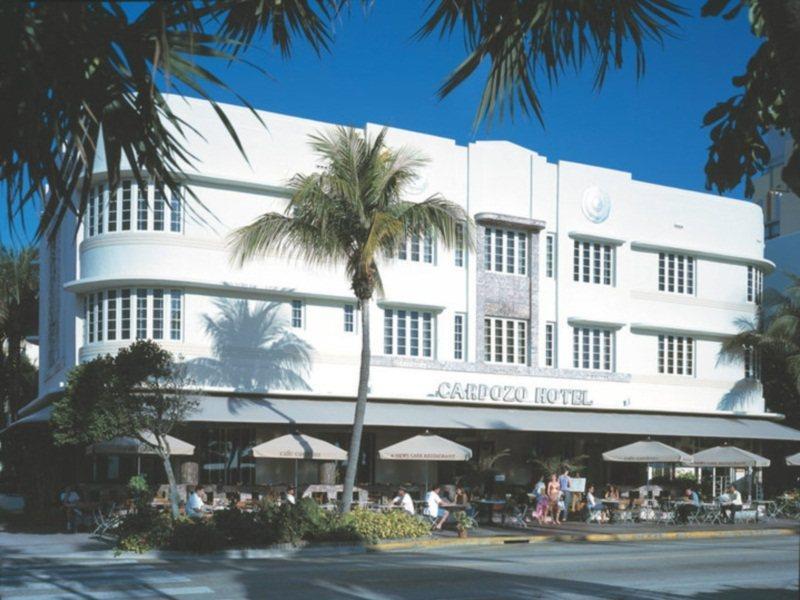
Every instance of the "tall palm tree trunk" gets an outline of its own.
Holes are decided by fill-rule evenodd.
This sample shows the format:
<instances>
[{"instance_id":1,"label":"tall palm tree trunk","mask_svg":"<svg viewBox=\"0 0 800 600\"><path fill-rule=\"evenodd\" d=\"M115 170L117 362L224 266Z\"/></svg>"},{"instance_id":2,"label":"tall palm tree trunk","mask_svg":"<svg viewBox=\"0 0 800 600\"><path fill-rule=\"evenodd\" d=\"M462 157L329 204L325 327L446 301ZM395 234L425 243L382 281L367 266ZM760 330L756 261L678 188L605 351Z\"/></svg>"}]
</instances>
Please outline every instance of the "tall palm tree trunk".
<instances>
[{"instance_id":1,"label":"tall palm tree trunk","mask_svg":"<svg viewBox=\"0 0 800 600\"><path fill-rule=\"evenodd\" d=\"M347 466L343 488L342 511L348 514L352 505L354 488L360 454L361 441L365 417L369 380L371 355L370 344L369 299L360 299L362 338L361 358L357 398L353 428L350 443Z\"/></svg>"}]
</instances>

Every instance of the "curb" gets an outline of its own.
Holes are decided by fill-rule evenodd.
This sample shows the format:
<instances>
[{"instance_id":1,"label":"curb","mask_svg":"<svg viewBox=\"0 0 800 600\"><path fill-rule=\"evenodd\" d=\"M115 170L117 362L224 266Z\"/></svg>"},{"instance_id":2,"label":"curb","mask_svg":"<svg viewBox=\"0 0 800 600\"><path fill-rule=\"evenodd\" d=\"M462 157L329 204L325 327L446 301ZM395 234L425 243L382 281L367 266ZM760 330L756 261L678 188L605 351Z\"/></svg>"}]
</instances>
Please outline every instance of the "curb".
<instances>
[{"instance_id":1,"label":"curb","mask_svg":"<svg viewBox=\"0 0 800 600\"><path fill-rule=\"evenodd\" d=\"M388 552L413 549L420 549L453 546L488 546L558 542L574 543L579 542L599 543L653 541L670 541L688 539L712 539L799 535L798 530L787 528L776 528L765 530L693 531L681 532L604 534L566 534L542 536L495 536L479 538L453 539L437 539L418 541L389 542L365 547L368 552Z\"/></svg>"}]
</instances>

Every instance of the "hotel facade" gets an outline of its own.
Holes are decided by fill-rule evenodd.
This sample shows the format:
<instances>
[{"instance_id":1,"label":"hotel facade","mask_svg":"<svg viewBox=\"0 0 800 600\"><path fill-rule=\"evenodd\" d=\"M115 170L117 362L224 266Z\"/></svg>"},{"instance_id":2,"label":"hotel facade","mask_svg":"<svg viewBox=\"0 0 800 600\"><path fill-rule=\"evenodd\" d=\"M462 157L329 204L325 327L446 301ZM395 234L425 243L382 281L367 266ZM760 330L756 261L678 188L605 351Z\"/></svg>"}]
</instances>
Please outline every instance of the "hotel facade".
<instances>
[{"instance_id":1,"label":"hotel facade","mask_svg":"<svg viewBox=\"0 0 800 600\"><path fill-rule=\"evenodd\" d=\"M800 441L800 433L780 424L780 416L765 411L755 355L727 361L719 357L722 341L755 315L770 262L765 259L761 208L754 204L637 181L629 173L563 161L554 163L533 151L504 141L479 141L463 146L450 139L390 128L387 144L414 148L430 160L407 195L412 202L437 193L462 206L475 222L476 246L446 249L434 237L420 236L380 263L384 287L371 306L372 358L364 447L359 463L359 481L393 483L423 479L420 464L378 460L377 450L427 428L471 447L479 458L510 450L501 467L510 482L528 481L531 456L588 456L588 474L597 482L609 476L599 454L613 446L651 436L693 451L725 441L758 450L763 443ZM199 409L179 436L198 446L182 476L208 483L272 483L290 480L290 466L280 461L252 461L247 447L297 429L346 446L353 417L360 344L358 307L341 268L314 268L276 255L238 267L232 262L226 235L265 212L285 209L289 177L318 169L307 136L334 127L329 124L260 111L263 126L243 107L224 107L244 143L248 161L241 156L208 103L174 98L172 108L202 134L189 138L188 147L197 157L184 182L195 195L163 193L153 182L141 189L128 170L116 190L109 190L102 156L95 170L91 203L81 226L66 222L52 242L42 242L40 397L22 412L25 419L45 418L73 366L142 339L153 339L185 361L198 389ZM461 467L442 463L430 475L449 478ZM120 464L104 464L99 477L121 477ZM300 479L317 480L317 466L305 465ZM366 134L375 134L381 126L366 124Z\"/></svg>"}]
</instances>

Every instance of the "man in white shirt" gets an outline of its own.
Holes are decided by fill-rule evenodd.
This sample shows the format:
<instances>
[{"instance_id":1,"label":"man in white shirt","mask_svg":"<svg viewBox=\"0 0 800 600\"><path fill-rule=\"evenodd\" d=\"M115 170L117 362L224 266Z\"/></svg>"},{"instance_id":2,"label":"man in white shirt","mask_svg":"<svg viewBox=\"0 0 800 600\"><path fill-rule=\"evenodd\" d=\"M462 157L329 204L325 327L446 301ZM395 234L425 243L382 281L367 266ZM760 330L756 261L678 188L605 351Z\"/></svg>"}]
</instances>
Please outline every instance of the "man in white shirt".
<instances>
[{"instance_id":1,"label":"man in white shirt","mask_svg":"<svg viewBox=\"0 0 800 600\"><path fill-rule=\"evenodd\" d=\"M432 528L439 530L443 527L442 526L449 516L449 512L441 507L446 505L445 501L441 498L439 494L441 486L437 484L426 494L426 506L427 514L435 519L437 519Z\"/></svg>"},{"instance_id":2,"label":"man in white shirt","mask_svg":"<svg viewBox=\"0 0 800 600\"><path fill-rule=\"evenodd\" d=\"M293 487L289 487L285 495L285 499L287 503L294 505L296 504L296 489Z\"/></svg>"},{"instance_id":3,"label":"man in white shirt","mask_svg":"<svg viewBox=\"0 0 800 600\"><path fill-rule=\"evenodd\" d=\"M735 519L735 514L742 509L742 498L741 494L733 485L728 490L728 502L723 505L723 513L731 524Z\"/></svg>"},{"instance_id":4,"label":"man in white shirt","mask_svg":"<svg viewBox=\"0 0 800 600\"><path fill-rule=\"evenodd\" d=\"M191 493L186 506L186 512L188 517L198 519L203 517L206 510L204 502L201 496L203 489L199 484Z\"/></svg>"},{"instance_id":5,"label":"man in white shirt","mask_svg":"<svg viewBox=\"0 0 800 600\"><path fill-rule=\"evenodd\" d=\"M403 487L398 488L397 496L391 502L391 506L399 506L410 515L415 515L415 509L413 501L411 497Z\"/></svg>"}]
</instances>

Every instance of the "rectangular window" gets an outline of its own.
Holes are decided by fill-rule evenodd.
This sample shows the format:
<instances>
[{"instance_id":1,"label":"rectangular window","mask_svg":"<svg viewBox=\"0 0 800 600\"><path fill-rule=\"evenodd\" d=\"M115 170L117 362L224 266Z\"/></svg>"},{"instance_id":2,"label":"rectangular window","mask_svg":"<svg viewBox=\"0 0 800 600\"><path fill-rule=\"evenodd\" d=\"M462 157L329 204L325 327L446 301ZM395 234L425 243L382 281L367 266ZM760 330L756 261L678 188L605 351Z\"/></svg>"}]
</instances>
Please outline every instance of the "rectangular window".
<instances>
[{"instance_id":1,"label":"rectangular window","mask_svg":"<svg viewBox=\"0 0 800 600\"><path fill-rule=\"evenodd\" d=\"M109 290L107 293L107 338L109 341L113 341L117 339L117 294L116 290Z\"/></svg>"},{"instance_id":2,"label":"rectangular window","mask_svg":"<svg viewBox=\"0 0 800 600\"><path fill-rule=\"evenodd\" d=\"M136 289L136 339L147 339L147 321L148 305L147 290L142 288Z\"/></svg>"},{"instance_id":3,"label":"rectangular window","mask_svg":"<svg viewBox=\"0 0 800 600\"><path fill-rule=\"evenodd\" d=\"M86 223L87 235L84 237L91 237L95 235L95 205L96 203L95 190L93 187L89 195L86 206Z\"/></svg>"},{"instance_id":4,"label":"rectangular window","mask_svg":"<svg viewBox=\"0 0 800 600\"><path fill-rule=\"evenodd\" d=\"M170 208L170 232L180 232L182 229L182 200L180 194L170 190L171 195Z\"/></svg>"},{"instance_id":5,"label":"rectangular window","mask_svg":"<svg viewBox=\"0 0 800 600\"><path fill-rule=\"evenodd\" d=\"M410 260L414 262L419 262L420 258L420 237L417 233L411 236L410 256L411 256Z\"/></svg>"},{"instance_id":6,"label":"rectangular window","mask_svg":"<svg viewBox=\"0 0 800 600\"><path fill-rule=\"evenodd\" d=\"M354 318L355 312L354 305L346 304L344 307L344 332L355 332L355 323Z\"/></svg>"},{"instance_id":7,"label":"rectangular window","mask_svg":"<svg viewBox=\"0 0 800 600\"><path fill-rule=\"evenodd\" d=\"M756 380L760 380L761 372L761 367L758 352L752 347L745 347L743 352L744 366L744 377L747 379Z\"/></svg>"},{"instance_id":8,"label":"rectangular window","mask_svg":"<svg viewBox=\"0 0 800 600\"><path fill-rule=\"evenodd\" d=\"M120 339L126 340L130 339L131 315L131 305L130 303L131 289L122 289L120 296L120 311L121 315L120 330Z\"/></svg>"},{"instance_id":9,"label":"rectangular window","mask_svg":"<svg viewBox=\"0 0 800 600\"><path fill-rule=\"evenodd\" d=\"M131 180L123 180L122 183L121 218L121 230L127 231L131 229Z\"/></svg>"},{"instance_id":10,"label":"rectangular window","mask_svg":"<svg viewBox=\"0 0 800 600\"><path fill-rule=\"evenodd\" d=\"M419 356L428 358L432 357L432 347L433 331L432 316L431 312L384 309L384 354Z\"/></svg>"},{"instance_id":11,"label":"rectangular window","mask_svg":"<svg viewBox=\"0 0 800 600\"><path fill-rule=\"evenodd\" d=\"M117 217L118 189L109 189L108 216L108 226L107 228L108 232L115 232L117 229Z\"/></svg>"},{"instance_id":12,"label":"rectangular window","mask_svg":"<svg viewBox=\"0 0 800 600\"><path fill-rule=\"evenodd\" d=\"M747 301L760 305L762 300L763 292L763 272L759 269L752 266L747 266Z\"/></svg>"},{"instance_id":13,"label":"rectangular window","mask_svg":"<svg viewBox=\"0 0 800 600\"><path fill-rule=\"evenodd\" d=\"M174 289L170 291L170 339L177 341L181 340L182 318L182 291Z\"/></svg>"},{"instance_id":14,"label":"rectangular window","mask_svg":"<svg viewBox=\"0 0 800 600\"><path fill-rule=\"evenodd\" d=\"M549 232L546 236L546 259L545 269L547 278L553 278L555 275L555 234Z\"/></svg>"},{"instance_id":15,"label":"rectangular window","mask_svg":"<svg viewBox=\"0 0 800 600\"><path fill-rule=\"evenodd\" d=\"M690 337L665 335L658 335L658 372L664 374L671 374L689 376L694 375L694 340Z\"/></svg>"},{"instance_id":16,"label":"rectangular window","mask_svg":"<svg viewBox=\"0 0 800 600\"><path fill-rule=\"evenodd\" d=\"M613 331L595 327L573 327L573 368L607 371L612 371L614 363L613 350Z\"/></svg>"},{"instance_id":17,"label":"rectangular window","mask_svg":"<svg viewBox=\"0 0 800 600\"><path fill-rule=\"evenodd\" d=\"M159 185L154 186L153 209L153 229L156 231L164 231L165 205L163 190Z\"/></svg>"},{"instance_id":18,"label":"rectangular window","mask_svg":"<svg viewBox=\"0 0 800 600\"><path fill-rule=\"evenodd\" d=\"M434 237L427 233L423 235L417 234L411 235L409 239L399 245L397 254L397 258L401 260L409 260L415 262L424 262L430 264L434 264Z\"/></svg>"},{"instance_id":19,"label":"rectangular window","mask_svg":"<svg viewBox=\"0 0 800 600\"><path fill-rule=\"evenodd\" d=\"M424 244L423 251L423 259L425 263L433 264L433 236L429 233L424 234L423 243Z\"/></svg>"},{"instance_id":20,"label":"rectangular window","mask_svg":"<svg viewBox=\"0 0 800 600\"><path fill-rule=\"evenodd\" d=\"M527 322L515 319L485 318L484 323L485 349L484 360L487 362L513 364L527 364Z\"/></svg>"},{"instance_id":21,"label":"rectangular window","mask_svg":"<svg viewBox=\"0 0 800 600\"><path fill-rule=\"evenodd\" d=\"M694 257L679 254L667 253L659 253L658 286L659 291L682 294L694 295Z\"/></svg>"},{"instance_id":22,"label":"rectangular window","mask_svg":"<svg viewBox=\"0 0 800 600\"><path fill-rule=\"evenodd\" d=\"M595 242L575 240L573 248L573 281L613 286L614 276L614 249L612 245Z\"/></svg>"},{"instance_id":23,"label":"rectangular window","mask_svg":"<svg viewBox=\"0 0 800 600\"><path fill-rule=\"evenodd\" d=\"M456 314L454 317L454 360L464 360L464 340L465 314Z\"/></svg>"},{"instance_id":24,"label":"rectangular window","mask_svg":"<svg viewBox=\"0 0 800 600\"><path fill-rule=\"evenodd\" d=\"M484 228L484 269L500 273L507 273L525 275L527 271L527 236L523 233L500 229Z\"/></svg>"},{"instance_id":25,"label":"rectangular window","mask_svg":"<svg viewBox=\"0 0 800 600\"><path fill-rule=\"evenodd\" d=\"M98 201L97 206L97 233L101 235L104 231L104 212L105 198L104 185L98 185L97 192Z\"/></svg>"},{"instance_id":26,"label":"rectangular window","mask_svg":"<svg viewBox=\"0 0 800 600\"><path fill-rule=\"evenodd\" d=\"M555 327L555 323L549 321L545 326L545 348L544 365L547 367L555 367L555 338L556 332Z\"/></svg>"},{"instance_id":27,"label":"rectangular window","mask_svg":"<svg viewBox=\"0 0 800 600\"><path fill-rule=\"evenodd\" d=\"M143 186L138 186L137 201L137 229L140 231L146 231L148 228L148 188L147 185Z\"/></svg>"},{"instance_id":28,"label":"rectangular window","mask_svg":"<svg viewBox=\"0 0 800 600\"><path fill-rule=\"evenodd\" d=\"M153 339L159 340L163 339L164 323L164 290L157 289L152 291L153 301L153 318L152 325Z\"/></svg>"},{"instance_id":29,"label":"rectangular window","mask_svg":"<svg viewBox=\"0 0 800 600\"><path fill-rule=\"evenodd\" d=\"M462 223L457 223L455 229L455 241L454 260L455 266L460 267L464 266L465 247L464 226Z\"/></svg>"},{"instance_id":30,"label":"rectangular window","mask_svg":"<svg viewBox=\"0 0 800 600\"><path fill-rule=\"evenodd\" d=\"M104 299L105 295L102 291L97 294L97 341L99 342L103 341L104 337Z\"/></svg>"},{"instance_id":31,"label":"rectangular window","mask_svg":"<svg viewBox=\"0 0 800 600\"><path fill-rule=\"evenodd\" d=\"M291 305L291 323L293 328L303 328L303 300L292 300Z\"/></svg>"},{"instance_id":32,"label":"rectangular window","mask_svg":"<svg viewBox=\"0 0 800 600\"><path fill-rule=\"evenodd\" d=\"M95 295L90 293L86 306L87 317L86 318L88 338L88 343L93 343L95 340Z\"/></svg>"}]
</instances>

